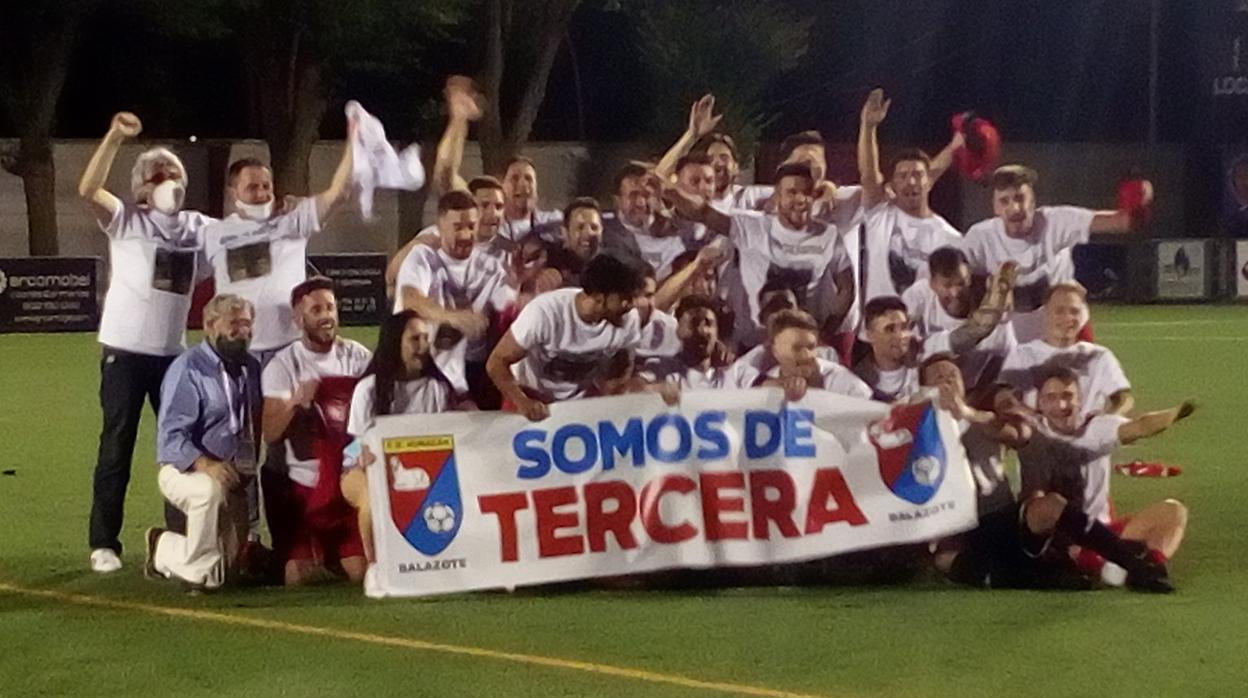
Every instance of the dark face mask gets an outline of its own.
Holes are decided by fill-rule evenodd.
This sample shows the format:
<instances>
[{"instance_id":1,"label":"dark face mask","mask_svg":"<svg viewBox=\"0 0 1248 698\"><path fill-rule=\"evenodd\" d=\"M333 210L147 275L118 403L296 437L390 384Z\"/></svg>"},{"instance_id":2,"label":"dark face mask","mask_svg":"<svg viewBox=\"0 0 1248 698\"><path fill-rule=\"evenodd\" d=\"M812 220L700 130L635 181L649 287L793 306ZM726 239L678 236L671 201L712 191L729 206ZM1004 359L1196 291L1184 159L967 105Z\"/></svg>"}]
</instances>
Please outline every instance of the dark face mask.
<instances>
[{"instance_id":1,"label":"dark face mask","mask_svg":"<svg viewBox=\"0 0 1248 698\"><path fill-rule=\"evenodd\" d=\"M244 362L248 354L249 342L247 338L230 338L223 336L219 336L213 341L213 345L219 356L228 363L240 364Z\"/></svg>"}]
</instances>

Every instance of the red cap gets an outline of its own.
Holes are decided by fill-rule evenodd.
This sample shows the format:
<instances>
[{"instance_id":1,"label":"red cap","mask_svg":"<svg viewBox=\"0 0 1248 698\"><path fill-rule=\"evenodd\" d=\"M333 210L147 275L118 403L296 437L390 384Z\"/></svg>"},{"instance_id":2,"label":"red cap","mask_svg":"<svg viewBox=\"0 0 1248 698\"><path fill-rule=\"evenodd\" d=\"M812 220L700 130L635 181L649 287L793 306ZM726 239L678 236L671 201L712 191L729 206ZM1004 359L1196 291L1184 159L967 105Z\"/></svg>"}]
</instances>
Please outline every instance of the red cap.
<instances>
[{"instance_id":1,"label":"red cap","mask_svg":"<svg viewBox=\"0 0 1248 698\"><path fill-rule=\"evenodd\" d=\"M992 123L969 111L953 115L951 122L954 132L962 132L966 144L953 152L954 165L967 177L975 181L981 181L994 170L1000 159L1001 140L999 131Z\"/></svg>"}]
</instances>

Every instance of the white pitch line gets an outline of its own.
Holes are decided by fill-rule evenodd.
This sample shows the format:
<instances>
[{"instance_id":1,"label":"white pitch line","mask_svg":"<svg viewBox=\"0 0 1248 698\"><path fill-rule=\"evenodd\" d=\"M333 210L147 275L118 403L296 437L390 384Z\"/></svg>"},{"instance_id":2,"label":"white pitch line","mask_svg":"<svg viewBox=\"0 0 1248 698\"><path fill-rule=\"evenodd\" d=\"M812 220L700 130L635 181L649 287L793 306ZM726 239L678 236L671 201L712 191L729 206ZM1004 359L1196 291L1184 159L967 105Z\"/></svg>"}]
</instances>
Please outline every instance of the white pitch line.
<instances>
[{"instance_id":1,"label":"white pitch line","mask_svg":"<svg viewBox=\"0 0 1248 698\"><path fill-rule=\"evenodd\" d=\"M1172 327L1206 325L1237 324L1243 321L1238 318L1233 319L1207 320L1148 321L1108 321L1102 322L1093 320L1093 328L1110 327Z\"/></svg>"},{"instance_id":2,"label":"white pitch line","mask_svg":"<svg viewBox=\"0 0 1248 698\"><path fill-rule=\"evenodd\" d=\"M1097 343L1108 341L1126 342L1135 341L1217 342L1241 342L1248 341L1248 336L1204 336L1200 335L1178 336L1142 336L1116 335L1103 336L1098 334L1096 338Z\"/></svg>"}]
</instances>

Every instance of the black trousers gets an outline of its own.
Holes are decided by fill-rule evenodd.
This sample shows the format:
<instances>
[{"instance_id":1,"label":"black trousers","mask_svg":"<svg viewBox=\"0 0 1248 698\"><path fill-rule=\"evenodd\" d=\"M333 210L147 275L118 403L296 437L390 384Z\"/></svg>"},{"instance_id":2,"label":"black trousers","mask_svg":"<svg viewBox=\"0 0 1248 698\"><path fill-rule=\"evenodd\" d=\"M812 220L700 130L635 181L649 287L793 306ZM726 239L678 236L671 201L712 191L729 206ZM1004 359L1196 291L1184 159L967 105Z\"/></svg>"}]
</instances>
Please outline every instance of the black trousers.
<instances>
[{"instance_id":1,"label":"black trousers","mask_svg":"<svg viewBox=\"0 0 1248 698\"><path fill-rule=\"evenodd\" d=\"M100 364L101 376L99 396L103 416L97 461L94 473L93 497L89 528L90 549L109 548L121 553L120 532L123 524L125 495L130 478L132 461L137 432L145 400L150 403L154 414L159 412L161 383L169 366L176 357L143 355L104 346Z\"/></svg>"}]
</instances>

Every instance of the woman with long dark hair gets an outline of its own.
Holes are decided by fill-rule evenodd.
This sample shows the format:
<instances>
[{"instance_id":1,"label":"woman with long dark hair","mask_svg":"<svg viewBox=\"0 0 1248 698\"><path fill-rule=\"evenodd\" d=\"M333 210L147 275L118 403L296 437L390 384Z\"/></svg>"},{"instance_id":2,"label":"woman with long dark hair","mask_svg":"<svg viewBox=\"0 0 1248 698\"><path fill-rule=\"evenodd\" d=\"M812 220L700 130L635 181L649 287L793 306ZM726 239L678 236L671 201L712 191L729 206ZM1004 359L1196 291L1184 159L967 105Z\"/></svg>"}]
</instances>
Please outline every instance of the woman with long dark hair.
<instances>
[{"instance_id":1,"label":"woman with long dark hair","mask_svg":"<svg viewBox=\"0 0 1248 698\"><path fill-rule=\"evenodd\" d=\"M347 431L355 439L347 450L341 485L343 496L358 512L358 523L369 566L364 585L369 585L375 558L366 474L363 469L373 460L373 454L360 450L359 439L372 425L376 417L395 414L437 413L450 410L454 396L450 383L434 364L431 354L432 338L429 324L414 311L406 310L384 319L380 327L378 343L369 366L356 386L352 399Z\"/></svg>"}]
</instances>

